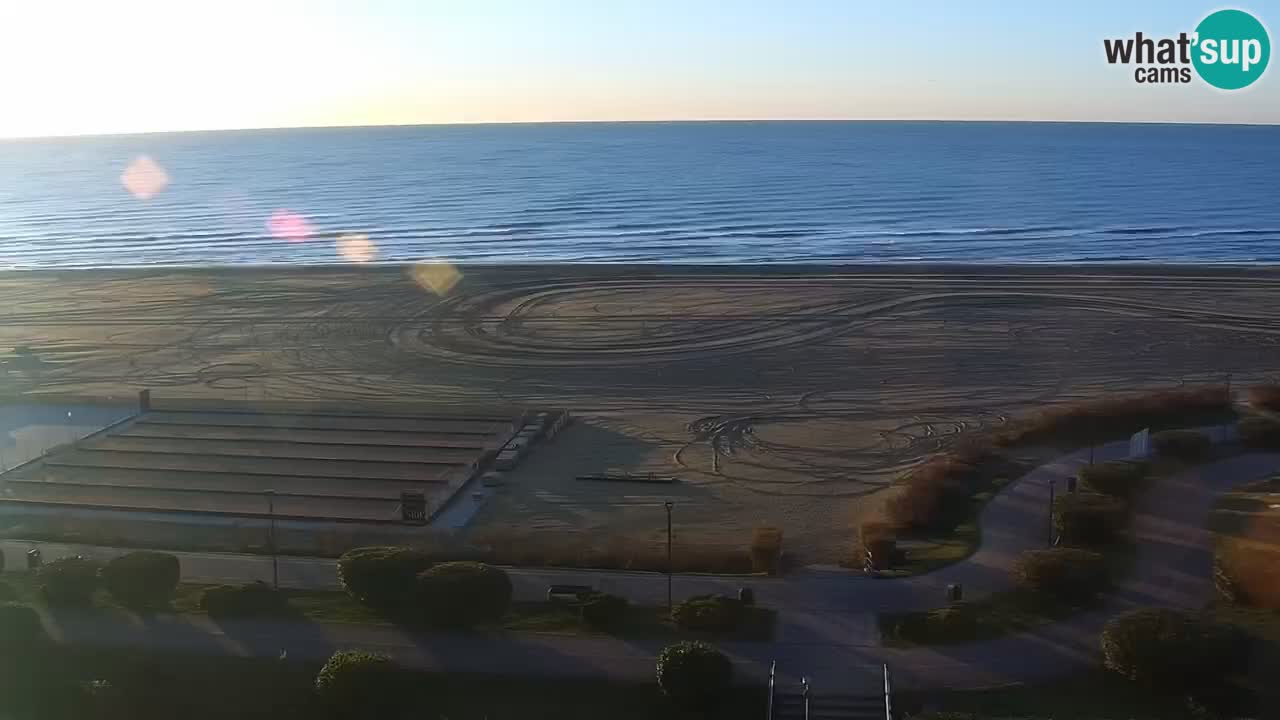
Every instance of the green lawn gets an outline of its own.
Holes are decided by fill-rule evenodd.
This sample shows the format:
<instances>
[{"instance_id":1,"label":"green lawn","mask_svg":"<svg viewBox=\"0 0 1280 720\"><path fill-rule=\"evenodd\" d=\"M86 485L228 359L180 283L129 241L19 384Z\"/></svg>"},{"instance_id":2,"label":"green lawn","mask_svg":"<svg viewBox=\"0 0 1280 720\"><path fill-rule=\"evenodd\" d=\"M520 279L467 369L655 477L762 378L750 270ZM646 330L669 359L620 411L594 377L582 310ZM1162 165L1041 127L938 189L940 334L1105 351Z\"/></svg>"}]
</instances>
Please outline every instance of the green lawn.
<instances>
[{"instance_id":1,"label":"green lawn","mask_svg":"<svg viewBox=\"0 0 1280 720\"><path fill-rule=\"evenodd\" d=\"M226 720L319 720L330 716L316 702L311 690L320 664L302 661L196 655L80 647L59 647L47 673L67 682L106 681L106 690L93 707L65 707L63 713L46 712L33 716L44 720ZM720 709L708 715L690 714L673 707L654 682L622 683L585 679L405 672L400 685L405 712L369 720L656 720L765 720L766 700L763 683L735 687ZM38 688L24 687L16 690L30 692Z\"/></svg>"},{"instance_id":2,"label":"green lawn","mask_svg":"<svg viewBox=\"0 0 1280 720\"><path fill-rule=\"evenodd\" d=\"M766 641L772 638L776 612L763 608L749 608L743 625L734 633L716 638L705 634L689 632L676 627L669 618L665 607L632 606L621 623L607 634L626 637L664 638L672 640L697 638ZM576 606L562 603L527 602L513 604L501 622L477 629L492 631L586 635L606 634L583 625L579 617ZM360 603L343 592L326 591L282 590L298 618L312 621L366 624L398 624L396 620ZM2 579L14 592L16 601L35 605L42 602L34 577L25 573L7 573ZM171 607L172 613L202 615L199 603L205 585L183 584L179 586ZM105 591L100 590L94 597L94 606L120 609Z\"/></svg>"}]
</instances>

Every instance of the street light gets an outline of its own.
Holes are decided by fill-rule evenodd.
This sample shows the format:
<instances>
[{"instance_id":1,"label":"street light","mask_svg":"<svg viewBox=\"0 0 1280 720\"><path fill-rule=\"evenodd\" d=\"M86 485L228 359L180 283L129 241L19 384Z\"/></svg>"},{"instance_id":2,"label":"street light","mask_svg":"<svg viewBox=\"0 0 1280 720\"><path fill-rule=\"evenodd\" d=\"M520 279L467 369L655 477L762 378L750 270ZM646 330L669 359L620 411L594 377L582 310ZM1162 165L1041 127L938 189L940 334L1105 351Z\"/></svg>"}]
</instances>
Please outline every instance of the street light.
<instances>
[{"instance_id":1,"label":"street light","mask_svg":"<svg viewBox=\"0 0 1280 720\"><path fill-rule=\"evenodd\" d=\"M268 504L269 524L269 533L268 540L272 561L272 566L273 588L278 590L279 586L278 581L278 559L276 543L276 524L274 512L274 504L275 490L269 489L265 491Z\"/></svg>"},{"instance_id":2,"label":"street light","mask_svg":"<svg viewBox=\"0 0 1280 720\"><path fill-rule=\"evenodd\" d=\"M667 531L667 602L669 615L673 613L672 590L672 575L673 571L672 554L672 521L671 516L674 503L668 499L663 503L666 511Z\"/></svg>"}]
</instances>

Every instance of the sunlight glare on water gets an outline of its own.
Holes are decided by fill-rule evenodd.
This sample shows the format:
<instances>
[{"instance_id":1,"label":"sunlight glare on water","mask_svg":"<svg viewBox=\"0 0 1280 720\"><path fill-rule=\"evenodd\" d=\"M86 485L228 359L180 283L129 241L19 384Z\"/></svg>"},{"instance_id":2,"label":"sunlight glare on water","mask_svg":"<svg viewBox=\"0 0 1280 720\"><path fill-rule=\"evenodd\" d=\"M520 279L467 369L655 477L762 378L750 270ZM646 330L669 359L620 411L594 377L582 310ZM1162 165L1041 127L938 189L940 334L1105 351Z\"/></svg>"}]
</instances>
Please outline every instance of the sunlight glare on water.
<instances>
[{"instance_id":1,"label":"sunlight glare on water","mask_svg":"<svg viewBox=\"0 0 1280 720\"><path fill-rule=\"evenodd\" d=\"M135 158L121 174L120 181L127 191L140 200L149 200L159 194L170 182L169 176L162 166L146 155L140 155Z\"/></svg>"},{"instance_id":2,"label":"sunlight glare on water","mask_svg":"<svg viewBox=\"0 0 1280 720\"><path fill-rule=\"evenodd\" d=\"M336 241L336 247L340 256L349 262L358 263L367 263L376 259L378 252L377 246L367 235L359 233L348 233L338 237Z\"/></svg>"},{"instance_id":3,"label":"sunlight glare on water","mask_svg":"<svg viewBox=\"0 0 1280 720\"><path fill-rule=\"evenodd\" d=\"M287 210L277 210L270 218L267 223L267 229L273 237L295 243L304 242L314 233L313 229L309 222L301 215Z\"/></svg>"}]
</instances>

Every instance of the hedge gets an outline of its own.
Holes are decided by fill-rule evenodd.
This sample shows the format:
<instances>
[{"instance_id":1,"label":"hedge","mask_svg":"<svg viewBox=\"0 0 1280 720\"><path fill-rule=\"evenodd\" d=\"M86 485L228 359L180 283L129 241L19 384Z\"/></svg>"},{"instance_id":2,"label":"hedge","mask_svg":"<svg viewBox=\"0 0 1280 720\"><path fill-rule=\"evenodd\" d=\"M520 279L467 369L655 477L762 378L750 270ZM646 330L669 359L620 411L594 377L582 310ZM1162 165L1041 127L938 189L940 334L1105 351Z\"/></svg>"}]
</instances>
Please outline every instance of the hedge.
<instances>
[{"instance_id":1,"label":"hedge","mask_svg":"<svg viewBox=\"0 0 1280 720\"><path fill-rule=\"evenodd\" d=\"M902 490L886 502L885 509L890 522L897 529L915 531L949 531L965 518L979 470L974 463L951 456L942 456L929 461L910 472L899 481Z\"/></svg>"},{"instance_id":2,"label":"hedge","mask_svg":"<svg viewBox=\"0 0 1280 720\"><path fill-rule=\"evenodd\" d=\"M658 683L663 692L682 708L699 712L709 712L719 705L729 691L733 675L732 665L725 655L709 645L701 642L682 642L667 647L659 654L656 666Z\"/></svg>"},{"instance_id":3,"label":"hedge","mask_svg":"<svg viewBox=\"0 0 1280 720\"><path fill-rule=\"evenodd\" d=\"M1238 424L1238 434L1241 443L1247 447L1255 449L1280 450L1280 421L1271 418L1259 417L1249 417L1241 420Z\"/></svg>"},{"instance_id":4,"label":"hedge","mask_svg":"<svg viewBox=\"0 0 1280 720\"><path fill-rule=\"evenodd\" d=\"M402 606L408 605L412 600L418 574L432 566L433 562L425 553L407 548L378 546L358 548L348 551L339 558L337 567L340 584L352 596L366 604L383 607Z\"/></svg>"},{"instance_id":5,"label":"hedge","mask_svg":"<svg viewBox=\"0 0 1280 720\"><path fill-rule=\"evenodd\" d=\"M87 605L91 603L93 594L99 586L99 564L85 558L77 556L59 559L43 565L39 570L37 575L44 600L51 605Z\"/></svg>"},{"instance_id":6,"label":"hedge","mask_svg":"<svg viewBox=\"0 0 1280 720\"><path fill-rule=\"evenodd\" d=\"M418 575L417 592L418 605L429 623L454 627L469 627L481 622L498 620L505 614L510 604L513 590L509 576L502 569L482 563L463 561L438 564Z\"/></svg>"},{"instance_id":7,"label":"hedge","mask_svg":"<svg viewBox=\"0 0 1280 720\"><path fill-rule=\"evenodd\" d=\"M139 551L120 556L107 563L101 573L103 583L114 599L122 606L137 609L165 607L171 602L180 578L180 563L176 556L160 552Z\"/></svg>"},{"instance_id":8,"label":"hedge","mask_svg":"<svg viewBox=\"0 0 1280 720\"><path fill-rule=\"evenodd\" d=\"M1151 446L1157 455L1185 460L1196 460L1205 457L1210 451L1212 447L1212 441L1209 436L1199 430L1167 430L1151 435Z\"/></svg>"},{"instance_id":9,"label":"hedge","mask_svg":"<svg viewBox=\"0 0 1280 720\"><path fill-rule=\"evenodd\" d=\"M210 617L253 617L289 614L292 610L285 596L264 582L259 581L243 585L225 585L206 588L200 599L200 606Z\"/></svg>"},{"instance_id":10,"label":"hedge","mask_svg":"<svg viewBox=\"0 0 1280 720\"><path fill-rule=\"evenodd\" d=\"M580 609L580 615L583 622L591 628L608 630L618 627L625 619L629 604L626 598L614 595L602 593L593 593L584 600Z\"/></svg>"},{"instance_id":11,"label":"hedge","mask_svg":"<svg viewBox=\"0 0 1280 720\"><path fill-rule=\"evenodd\" d=\"M1267 410L1280 410L1280 384L1265 384L1251 387L1247 392L1247 396L1249 404L1255 407Z\"/></svg>"},{"instance_id":12,"label":"hedge","mask_svg":"<svg viewBox=\"0 0 1280 720\"><path fill-rule=\"evenodd\" d=\"M1223 598L1237 604L1272 610L1280 610L1280 552L1270 546L1249 545L1237 540L1227 540L1220 544L1215 555L1214 570L1215 587Z\"/></svg>"},{"instance_id":13,"label":"hedge","mask_svg":"<svg viewBox=\"0 0 1280 720\"><path fill-rule=\"evenodd\" d=\"M1014 570L1015 583L1019 588L1050 600L1072 604L1083 604L1095 598L1109 583L1108 568L1102 555L1084 550L1072 548L1054 548L1045 550L1034 550L1023 553Z\"/></svg>"},{"instance_id":14,"label":"hedge","mask_svg":"<svg viewBox=\"0 0 1280 720\"><path fill-rule=\"evenodd\" d=\"M327 718L373 718L395 716L397 708L403 701L399 680L399 672L386 655L359 651L339 651L332 655L316 676L315 689L320 709Z\"/></svg>"},{"instance_id":15,"label":"hedge","mask_svg":"<svg viewBox=\"0 0 1280 720\"><path fill-rule=\"evenodd\" d=\"M1066 545L1101 546L1116 541L1127 520L1127 505L1121 500L1106 495L1079 492L1060 496L1054 504L1054 519L1056 531Z\"/></svg>"},{"instance_id":16,"label":"hedge","mask_svg":"<svg viewBox=\"0 0 1280 720\"><path fill-rule=\"evenodd\" d=\"M1122 460L1097 463L1082 468L1079 474L1079 479L1084 486L1095 492L1115 497L1130 498L1141 489L1149 471L1149 466L1146 462Z\"/></svg>"},{"instance_id":17,"label":"hedge","mask_svg":"<svg viewBox=\"0 0 1280 720\"><path fill-rule=\"evenodd\" d=\"M1224 675L1242 666L1247 660L1247 649L1243 639L1235 631L1174 610L1150 608L1130 612L1108 621L1102 633L1101 642L1105 667L1129 679L1157 690L1187 695L1196 689L1215 685Z\"/></svg>"},{"instance_id":18,"label":"hedge","mask_svg":"<svg viewBox=\"0 0 1280 720\"><path fill-rule=\"evenodd\" d=\"M687 630L715 633L727 633L736 630L741 624L745 615L745 606L738 599L717 595L703 595L689 598L673 607L672 617L678 627Z\"/></svg>"}]
</instances>

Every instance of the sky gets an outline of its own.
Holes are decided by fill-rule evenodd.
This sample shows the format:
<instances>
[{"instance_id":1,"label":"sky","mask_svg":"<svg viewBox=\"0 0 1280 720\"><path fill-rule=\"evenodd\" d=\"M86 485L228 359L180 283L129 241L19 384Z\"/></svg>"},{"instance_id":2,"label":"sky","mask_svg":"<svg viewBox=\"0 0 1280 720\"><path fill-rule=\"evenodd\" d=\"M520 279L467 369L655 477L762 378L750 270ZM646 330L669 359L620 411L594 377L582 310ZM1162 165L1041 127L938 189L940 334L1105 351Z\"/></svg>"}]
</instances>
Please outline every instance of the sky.
<instances>
[{"instance_id":1,"label":"sky","mask_svg":"<svg viewBox=\"0 0 1280 720\"><path fill-rule=\"evenodd\" d=\"M1103 38L1190 32L1201 18L1222 5L1184 0L1047 2L908 0L298 0L0 0L0 137L273 127L436 123L736 119L928 119L1280 123L1280 68L1272 68L1247 90L1226 93L1203 85L1137 85L1130 69L1106 65ZM1272 28L1280 27L1280 0L1259 0L1242 6Z\"/></svg>"}]
</instances>

